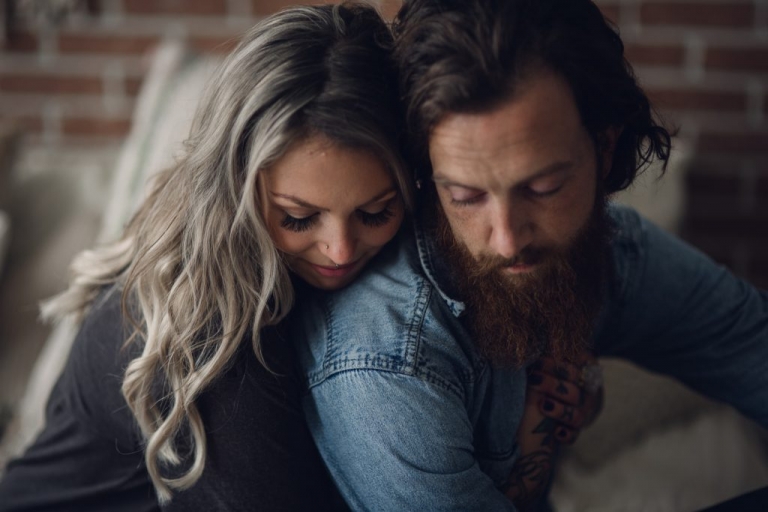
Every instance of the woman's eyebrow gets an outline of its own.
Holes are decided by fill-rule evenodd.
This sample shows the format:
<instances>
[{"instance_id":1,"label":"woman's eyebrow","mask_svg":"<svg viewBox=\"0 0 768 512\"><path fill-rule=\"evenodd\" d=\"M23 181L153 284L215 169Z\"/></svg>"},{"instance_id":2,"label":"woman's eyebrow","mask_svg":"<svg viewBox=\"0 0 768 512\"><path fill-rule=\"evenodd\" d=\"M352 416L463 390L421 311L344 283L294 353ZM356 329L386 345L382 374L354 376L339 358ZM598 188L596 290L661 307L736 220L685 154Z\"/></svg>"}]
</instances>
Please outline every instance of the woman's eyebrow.
<instances>
[{"instance_id":1,"label":"woman's eyebrow","mask_svg":"<svg viewBox=\"0 0 768 512\"><path fill-rule=\"evenodd\" d=\"M380 201L387 196L392 193L396 193L395 187L390 187L375 196L371 199L358 207L365 207Z\"/></svg>"},{"instance_id":2,"label":"woman's eyebrow","mask_svg":"<svg viewBox=\"0 0 768 512\"><path fill-rule=\"evenodd\" d=\"M270 194L275 197L288 200L299 206L304 208L327 212L329 209L320 207L307 202L295 196L286 194L272 193ZM390 194L396 192L395 187L391 187L377 194L368 201L360 205L359 207L364 207L375 203Z\"/></svg>"},{"instance_id":3,"label":"woman's eyebrow","mask_svg":"<svg viewBox=\"0 0 768 512\"><path fill-rule=\"evenodd\" d=\"M271 193L271 196L288 200L303 208L312 209L322 211L330 211L326 208L322 208L307 202L297 197L291 195L275 193Z\"/></svg>"}]
</instances>

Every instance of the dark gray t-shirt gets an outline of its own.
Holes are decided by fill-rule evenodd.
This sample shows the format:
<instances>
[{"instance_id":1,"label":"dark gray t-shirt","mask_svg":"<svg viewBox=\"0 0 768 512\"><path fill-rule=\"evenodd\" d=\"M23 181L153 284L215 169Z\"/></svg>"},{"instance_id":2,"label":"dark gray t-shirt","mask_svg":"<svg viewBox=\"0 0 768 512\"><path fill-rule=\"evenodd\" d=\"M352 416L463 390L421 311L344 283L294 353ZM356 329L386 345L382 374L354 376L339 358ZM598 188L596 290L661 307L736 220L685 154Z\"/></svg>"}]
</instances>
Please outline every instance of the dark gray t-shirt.
<instances>
[{"instance_id":1,"label":"dark gray t-shirt","mask_svg":"<svg viewBox=\"0 0 768 512\"><path fill-rule=\"evenodd\" d=\"M64 371L51 394L46 411L46 427L34 444L18 459L10 462L0 485L0 511L45 510L68 511L156 511L160 509L144 463L143 442L137 425L121 393L122 379L127 363L138 354L135 344L126 350L121 349L127 333L120 310L120 293L101 296L81 327ZM246 339L229 369L197 401L207 434L207 459L203 475L191 489L178 493L164 510L205 511L272 511L331 510L340 507L338 495L318 455L307 430L300 406L301 385L296 377L291 343L281 342L277 336L265 336L264 353L273 375L259 363Z\"/></svg>"}]
</instances>

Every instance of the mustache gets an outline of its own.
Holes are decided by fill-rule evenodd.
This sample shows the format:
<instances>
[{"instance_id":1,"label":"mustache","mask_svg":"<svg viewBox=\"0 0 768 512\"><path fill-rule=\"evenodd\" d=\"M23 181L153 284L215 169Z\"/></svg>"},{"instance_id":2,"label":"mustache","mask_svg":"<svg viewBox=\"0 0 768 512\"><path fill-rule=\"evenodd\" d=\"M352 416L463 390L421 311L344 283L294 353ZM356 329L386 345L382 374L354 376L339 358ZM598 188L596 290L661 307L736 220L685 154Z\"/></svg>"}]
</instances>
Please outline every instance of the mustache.
<instances>
[{"instance_id":1,"label":"mustache","mask_svg":"<svg viewBox=\"0 0 768 512\"><path fill-rule=\"evenodd\" d=\"M505 268L517 265L535 265L545 260L551 251L542 248L530 247L526 247L521 252L510 258L503 257L498 255L488 255L486 254L478 256L472 269L472 273L476 276L483 276Z\"/></svg>"}]
</instances>

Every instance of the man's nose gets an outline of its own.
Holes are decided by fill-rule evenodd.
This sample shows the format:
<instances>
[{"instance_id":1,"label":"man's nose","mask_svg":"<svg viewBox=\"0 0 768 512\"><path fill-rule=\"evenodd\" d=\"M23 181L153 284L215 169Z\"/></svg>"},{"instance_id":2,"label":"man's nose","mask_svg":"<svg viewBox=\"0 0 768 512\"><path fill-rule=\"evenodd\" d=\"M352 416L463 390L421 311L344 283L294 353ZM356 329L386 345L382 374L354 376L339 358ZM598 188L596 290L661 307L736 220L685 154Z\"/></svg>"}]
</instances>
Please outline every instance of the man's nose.
<instances>
[{"instance_id":1,"label":"man's nose","mask_svg":"<svg viewBox=\"0 0 768 512\"><path fill-rule=\"evenodd\" d=\"M502 204L495 209L491 221L490 248L492 253L505 258L511 258L521 253L533 240L533 224L524 208L516 208L509 204Z\"/></svg>"}]
</instances>

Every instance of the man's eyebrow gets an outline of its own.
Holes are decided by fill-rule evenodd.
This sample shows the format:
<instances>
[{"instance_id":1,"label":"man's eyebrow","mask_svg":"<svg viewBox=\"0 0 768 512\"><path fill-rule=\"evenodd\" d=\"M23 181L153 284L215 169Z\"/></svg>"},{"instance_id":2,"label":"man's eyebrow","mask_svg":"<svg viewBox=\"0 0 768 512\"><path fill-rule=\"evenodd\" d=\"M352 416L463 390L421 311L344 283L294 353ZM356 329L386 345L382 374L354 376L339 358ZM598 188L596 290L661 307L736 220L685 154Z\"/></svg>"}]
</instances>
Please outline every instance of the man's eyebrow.
<instances>
[{"instance_id":1,"label":"man's eyebrow","mask_svg":"<svg viewBox=\"0 0 768 512\"><path fill-rule=\"evenodd\" d=\"M555 162L535 172L521 180L520 179L520 184L526 183L538 179L563 171L574 166L572 160ZM475 188L470 185L454 181L438 173L432 175L432 181L439 185L446 186L454 186L464 188Z\"/></svg>"},{"instance_id":2,"label":"man's eyebrow","mask_svg":"<svg viewBox=\"0 0 768 512\"><path fill-rule=\"evenodd\" d=\"M303 208L326 212L330 209L320 207L307 202L295 196L286 194L271 193L271 196L288 200ZM378 202L388 195L396 191L396 187L391 187L376 195L368 201L358 206L358 208L362 208Z\"/></svg>"}]
</instances>

